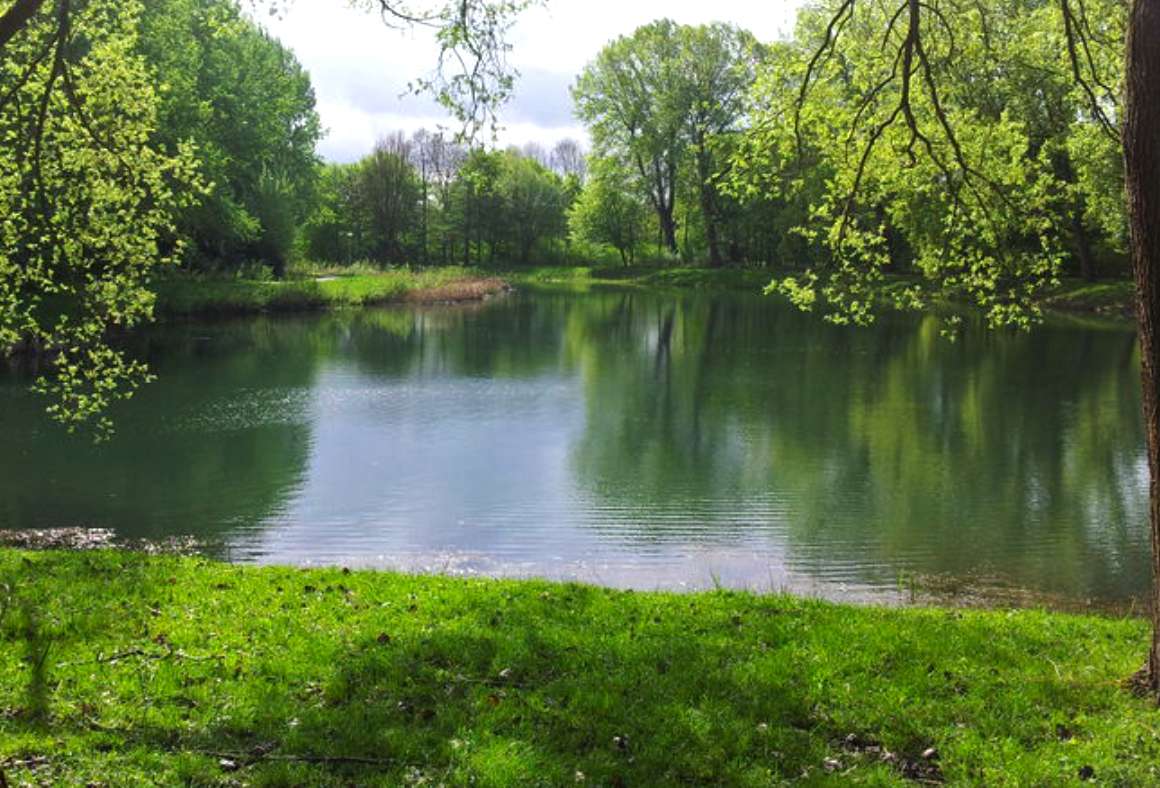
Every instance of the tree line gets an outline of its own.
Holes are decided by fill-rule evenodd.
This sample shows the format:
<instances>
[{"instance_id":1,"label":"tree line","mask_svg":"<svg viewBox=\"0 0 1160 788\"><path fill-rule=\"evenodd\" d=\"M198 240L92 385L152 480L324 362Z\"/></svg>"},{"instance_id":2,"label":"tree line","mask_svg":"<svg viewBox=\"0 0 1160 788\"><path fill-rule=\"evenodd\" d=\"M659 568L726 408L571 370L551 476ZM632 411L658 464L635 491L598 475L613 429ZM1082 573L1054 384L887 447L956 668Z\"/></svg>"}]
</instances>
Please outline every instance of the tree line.
<instances>
[{"instance_id":1,"label":"tree line","mask_svg":"<svg viewBox=\"0 0 1160 788\"><path fill-rule=\"evenodd\" d=\"M832 284L830 296L852 304L873 284L842 262L856 256L875 272L945 273L997 311L1027 300L1026 288L1049 283L1059 272L1089 277L1126 272L1128 237L1120 146L1073 72L1060 6L1016 0L990 0L956 15L930 15L941 36L928 35L920 60L891 40L901 28L895 8L878 10L843 28L843 48L817 50L833 34L830 9L821 5L803 8L792 38L760 44L747 32L728 25L684 26L662 19L608 44L580 75L573 90L578 113L594 139L593 181L583 198L604 221L589 221L589 235L609 243L640 244L652 233L671 254L719 265L728 262L806 269ZM1085 23L1092 35L1083 53L1100 77L1096 106L1114 114L1123 73L1124 9L1110 2L1087 8Z\"/></svg>"},{"instance_id":2,"label":"tree line","mask_svg":"<svg viewBox=\"0 0 1160 788\"><path fill-rule=\"evenodd\" d=\"M537 145L495 150L441 131L388 135L352 165L319 162L314 150L322 133L309 76L289 51L242 11L236 0L159 0L117 13L156 95L149 147L191 165L188 179L173 180L173 227L158 235L159 249L192 270L236 270L258 264L281 276L292 259L337 263L450 265L617 261L759 265L806 272L781 283L787 293L805 303L820 289L858 320L881 273L947 270L1000 317L1062 271L1087 277L1124 271L1127 235L1121 156L1068 68L1058 9L1020 0L988 0L960 19L945 19L948 43L925 54L939 68L937 97L916 90L910 118L880 131L852 132L854 125L889 118L898 86L882 87L898 67L878 41L889 18L848 27L842 55L813 62L816 41L825 35L828 12L818 5L802 9L794 36L767 44L732 24L682 25L662 19L608 43L585 68L571 87L577 116L588 128L593 150L567 139L548 152ZM1103 45L1088 50L1109 85L1120 84L1122 66L1115 54L1125 20L1111 5L1095 18ZM950 189L950 166L962 159L978 177L977 189ZM855 268L840 263L847 251L870 264ZM950 142L932 132L941 123L956 130ZM898 150L914 158L913 166L896 166ZM969 33L979 24L987 30L985 43Z\"/></svg>"},{"instance_id":3,"label":"tree line","mask_svg":"<svg viewBox=\"0 0 1160 788\"><path fill-rule=\"evenodd\" d=\"M537 144L495 151L468 145L445 133L421 130L408 137L399 132L382 137L369 154L353 164L322 164L315 208L301 228L299 254L306 259L335 263L369 261L381 264L466 265L569 260L568 213L585 181L586 161L580 143L566 138L549 151Z\"/></svg>"},{"instance_id":4,"label":"tree line","mask_svg":"<svg viewBox=\"0 0 1160 788\"><path fill-rule=\"evenodd\" d=\"M575 142L565 142L570 165L543 151L470 149L437 133L387 137L357 165L325 165L317 212L305 222L298 254L313 259L445 264L600 261L761 265L790 272L779 286L804 306L824 294L838 319L867 320L883 275L900 272L956 289L985 307L997 323L1027 320L1038 292L1061 276L1123 275L1127 268L1128 231L1119 143L1073 71L1061 7L1016 0L989 0L958 17L936 17L942 36L928 35L920 59L888 45L902 24L885 11L844 28L845 47L818 58L817 42L828 37L829 10L819 5L802 9L794 36L767 44L732 24L688 26L661 19L607 44L577 78L572 89L576 115L588 128L593 148L586 156ZM1109 2L1087 8L1085 57L1100 76L1096 105L1114 114L1125 26L1123 10ZM899 299L916 304L924 297L921 286L899 290Z\"/></svg>"}]
</instances>

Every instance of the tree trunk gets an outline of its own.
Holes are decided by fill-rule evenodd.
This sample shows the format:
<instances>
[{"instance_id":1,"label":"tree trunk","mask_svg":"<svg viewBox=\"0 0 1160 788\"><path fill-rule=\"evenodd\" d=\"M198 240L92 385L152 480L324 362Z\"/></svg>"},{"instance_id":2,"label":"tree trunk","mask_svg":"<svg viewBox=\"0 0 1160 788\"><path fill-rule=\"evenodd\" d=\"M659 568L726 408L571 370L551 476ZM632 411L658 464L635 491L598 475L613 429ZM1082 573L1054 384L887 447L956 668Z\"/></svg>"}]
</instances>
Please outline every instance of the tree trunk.
<instances>
[{"instance_id":1,"label":"tree trunk","mask_svg":"<svg viewBox=\"0 0 1160 788\"><path fill-rule=\"evenodd\" d=\"M422 234L422 260L424 265L429 265L428 251L429 229L429 206L428 179L425 161L423 166L422 181L423 185L422 194L423 205Z\"/></svg>"},{"instance_id":2,"label":"tree trunk","mask_svg":"<svg viewBox=\"0 0 1160 788\"><path fill-rule=\"evenodd\" d=\"M673 215L671 206L668 210L662 209L658 211L658 215L663 245L674 254L679 254L679 247L676 236L677 229L677 225Z\"/></svg>"},{"instance_id":3,"label":"tree trunk","mask_svg":"<svg viewBox=\"0 0 1160 788\"><path fill-rule=\"evenodd\" d=\"M1082 279L1092 282L1095 278L1095 265L1090 234L1085 223L1086 203L1082 194L1077 192L1069 212L1074 246L1074 254ZM1065 154L1059 157L1057 171L1064 182L1075 188L1077 179L1070 157Z\"/></svg>"},{"instance_id":4,"label":"tree trunk","mask_svg":"<svg viewBox=\"0 0 1160 788\"><path fill-rule=\"evenodd\" d=\"M1153 573L1151 602L1153 631L1148 663L1142 675L1150 692L1160 700L1160 486L1160 338L1156 334L1160 321L1160 0L1134 0L1130 14L1127 42L1125 110L1123 132L1127 193L1131 232L1131 254L1138 298L1138 321L1141 349L1142 395L1151 483L1149 507Z\"/></svg>"},{"instance_id":5,"label":"tree trunk","mask_svg":"<svg viewBox=\"0 0 1160 788\"><path fill-rule=\"evenodd\" d=\"M0 49L4 48L11 39L25 28L44 3L44 0L17 0L0 18Z\"/></svg>"},{"instance_id":6,"label":"tree trunk","mask_svg":"<svg viewBox=\"0 0 1160 788\"><path fill-rule=\"evenodd\" d=\"M697 166L700 183L699 195L704 222L709 255L709 262L711 267L718 268L724 265L720 249L717 209L717 195L716 188L712 181L712 160L705 141L701 139L697 156Z\"/></svg>"},{"instance_id":7,"label":"tree trunk","mask_svg":"<svg viewBox=\"0 0 1160 788\"><path fill-rule=\"evenodd\" d=\"M1090 235L1084 222L1083 215L1083 204L1078 200L1072 212L1072 222L1076 256L1081 277L1087 281L1095 281L1095 266Z\"/></svg>"},{"instance_id":8,"label":"tree trunk","mask_svg":"<svg viewBox=\"0 0 1160 788\"><path fill-rule=\"evenodd\" d=\"M711 267L720 268L724 264L720 249L718 225L715 210L715 188L709 184L703 184L701 190L701 199L703 212L705 216L707 245L709 250L709 262Z\"/></svg>"}]
</instances>

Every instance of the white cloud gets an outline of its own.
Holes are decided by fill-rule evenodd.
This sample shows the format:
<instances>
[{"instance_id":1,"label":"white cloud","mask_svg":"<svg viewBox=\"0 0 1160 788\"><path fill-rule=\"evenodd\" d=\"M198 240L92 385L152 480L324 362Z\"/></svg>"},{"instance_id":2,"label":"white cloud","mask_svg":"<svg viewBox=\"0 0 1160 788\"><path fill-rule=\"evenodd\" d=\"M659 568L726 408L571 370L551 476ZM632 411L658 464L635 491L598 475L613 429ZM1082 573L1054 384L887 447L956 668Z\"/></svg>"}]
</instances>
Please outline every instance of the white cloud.
<instances>
[{"instance_id":1,"label":"white cloud","mask_svg":"<svg viewBox=\"0 0 1160 788\"><path fill-rule=\"evenodd\" d=\"M439 50L428 32L390 29L374 14L349 8L340 0L296 0L284 17L263 21L272 33L292 49L311 74L326 135L319 150L328 159L348 162L368 152L377 137L394 130L413 131L419 128L454 127L454 121L428 97L409 95L408 83L430 72ZM658 18L667 17L686 25L725 20L748 29L766 41L789 33L799 0L760 3L744 0L549 0L548 5L527 10L514 29L511 62L522 74L513 99L501 112L500 145L538 142L547 146L565 137L584 138L584 132L571 115L569 87L578 73L606 42Z\"/></svg>"}]
</instances>

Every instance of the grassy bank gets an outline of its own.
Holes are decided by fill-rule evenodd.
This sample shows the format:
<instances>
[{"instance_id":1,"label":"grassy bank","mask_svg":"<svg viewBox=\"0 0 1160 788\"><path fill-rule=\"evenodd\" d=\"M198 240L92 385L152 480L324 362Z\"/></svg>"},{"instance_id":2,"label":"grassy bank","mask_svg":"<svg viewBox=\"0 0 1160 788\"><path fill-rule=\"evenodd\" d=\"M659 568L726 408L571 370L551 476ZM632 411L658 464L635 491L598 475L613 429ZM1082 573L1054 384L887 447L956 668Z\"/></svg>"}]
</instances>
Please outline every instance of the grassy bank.
<instances>
[{"instance_id":1,"label":"grassy bank","mask_svg":"<svg viewBox=\"0 0 1160 788\"><path fill-rule=\"evenodd\" d=\"M403 302L430 303L477 300L501 291L508 286L589 289L595 287L638 287L652 289L694 289L704 291L730 291L761 292L776 274L768 269L686 267L682 268L563 266L476 269L459 267L375 271L366 266L357 266L352 274L343 269L304 269L303 275L283 281L180 276L158 281L154 287L158 297L157 313L164 316L302 311ZM1133 283L1119 280L1096 282L1068 279L1043 301L1050 310L1128 318L1133 314ZM887 279L886 289L903 285L910 279L900 277Z\"/></svg>"},{"instance_id":2,"label":"grassy bank","mask_svg":"<svg viewBox=\"0 0 1160 788\"><path fill-rule=\"evenodd\" d=\"M779 273L765 269L656 268L639 266L622 268L568 267L545 267L502 271L502 276L513 283L526 286L568 285L580 287L614 285L656 288L694 288L704 290L743 290L760 293ZM1095 282L1072 278L1063 280L1057 288L1043 299L1043 306L1056 311L1117 317L1131 317L1134 313L1134 283L1128 280L1103 280ZM910 276L888 276L884 286L888 290L914 281Z\"/></svg>"},{"instance_id":3,"label":"grassy bank","mask_svg":"<svg viewBox=\"0 0 1160 788\"><path fill-rule=\"evenodd\" d=\"M282 311L303 311L402 302L430 303L476 300L506 289L506 283L495 277L456 267L418 270L399 269L345 276L324 276L280 281L181 276L160 280L153 286L157 296L157 313L163 317L200 314L245 314Z\"/></svg>"},{"instance_id":4,"label":"grassy bank","mask_svg":"<svg viewBox=\"0 0 1160 788\"><path fill-rule=\"evenodd\" d=\"M859 608L725 592L691 595L627 593L578 586L222 565L202 559L115 553L0 552L0 761L13 784L263 784L642 785L688 783L763 785L796 779L894 784L913 779L999 784L1065 784L1089 775L1112 784L1153 784L1160 779L1160 711L1120 689L1118 681L1139 666L1147 638L1144 622L1041 613Z\"/></svg>"},{"instance_id":5,"label":"grassy bank","mask_svg":"<svg viewBox=\"0 0 1160 788\"><path fill-rule=\"evenodd\" d=\"M705 290L731 290L759 292L770 282L772 275L767 269L733 268L714 269L702 267L662 268L641 266L625 267L545 266L532 268L501 269L497 273L518 286L559 286L564 285L580 287L603 286L630 286L652 288L693 288Z\"/></svg>"},{"instance_id":6,"label":"grassy bank","mask_svg":"<svg viewBox=\"0 0 1160 788\"><path fill-rule=\"evenodd\" d=\"M1059 289L1045 300L1045 305L1050 308L1068 312L1087 313L1111 316L1135 317L1135 283L1129 280L1110 280L1091 282L1080 279L1071 279L1064 281Z\"/></svg>"}]
</instances>

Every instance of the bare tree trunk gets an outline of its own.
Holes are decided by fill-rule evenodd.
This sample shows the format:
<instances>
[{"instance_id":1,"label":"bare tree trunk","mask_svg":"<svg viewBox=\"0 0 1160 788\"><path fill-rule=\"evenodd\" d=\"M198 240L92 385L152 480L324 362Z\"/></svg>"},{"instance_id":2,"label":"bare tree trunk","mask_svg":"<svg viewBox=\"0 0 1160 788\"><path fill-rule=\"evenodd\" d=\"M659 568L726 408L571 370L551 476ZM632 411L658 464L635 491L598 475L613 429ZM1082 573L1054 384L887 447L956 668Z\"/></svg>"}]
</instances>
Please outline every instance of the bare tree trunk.
<instances>
[{"instance_id":1,"label":"bare tree trunk","mask_svg":"<svg viewBox=\"0 0 1160 788\"><path fill-rule=\"evenodd\" d=\"M13 37L24 29L32 18L39 10L44 3L43 0L17 0L0 18L0 50L4 47Z\"/></svg>"},{"instance_id":2,"label":"bare tree trunk","mask_svg":"<svg viewBox=\"0 0 1160 788\"><path fill-rule=\"evenodd\" d=\"M1143 404L1151 482L1150 491L1150 521L1153 575L1151 600L1153 629L1151 650L1143 677L1150 692L1160 700L1160 485L1160 340L1156 333L1160 322L1160 0L1134 0L1130 14L1127 43L1125 113L1123 130L1128 204L1131 229L1131 253L1138 297L1138 322L1141 347Z\"/></svg>"}]
</instances>

